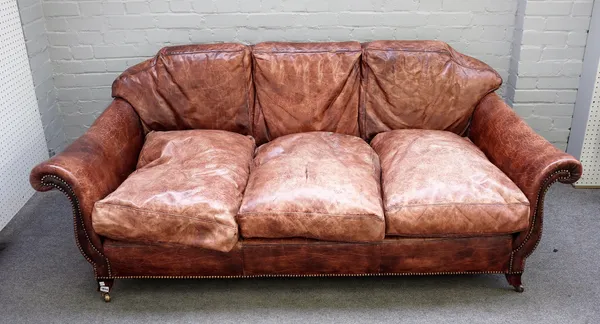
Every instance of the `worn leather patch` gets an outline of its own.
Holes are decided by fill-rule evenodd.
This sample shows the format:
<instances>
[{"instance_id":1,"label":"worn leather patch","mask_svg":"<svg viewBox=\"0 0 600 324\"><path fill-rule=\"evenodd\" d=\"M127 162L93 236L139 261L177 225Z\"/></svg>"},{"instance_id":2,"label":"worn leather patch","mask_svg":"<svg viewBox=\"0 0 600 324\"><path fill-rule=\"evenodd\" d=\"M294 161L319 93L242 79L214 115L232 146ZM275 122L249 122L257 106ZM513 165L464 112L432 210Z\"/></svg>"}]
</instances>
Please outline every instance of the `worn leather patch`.
<instances>
[{"instance_id":1,"label":"worn leather patch","mask_svg":"<svg viewBox=\"0 0 600 324\"><path fill-rule=\"evenodd\" d=\"M302 237L336 241L378 241L383 239L385 231L379 181L380 170L378 157L368 144L358 137L327 132L310 132L283 136L259 147L253 163L251 174L237 219L243 237L281 238Z\"/></svg>"},{"instance_id":2,"label":"worn leather patch","mask_svg":"<svg viewBox=\"0 0 600 324\"><path fill-rule=\"evenodd\" d=\"M254 79L256 90L256 104L258 121L263 120L268 132L269 140L288 134L313 131L326 131L359 136L358 113L360 74L359 65L361 50L359 42L341 42L337 43L260 43L253 47Z\"/></svg>"},{"instance_id":3,"label":"worn leather patch","mask_svg":"<svg viewBox=\"0 0 600 324\"><path fill-rule=\"evenodd\" d=\"M491 163L481 151L467 139L446 131L418 130L397 130L379 134L373 140L371 144L380 157L382 169L382 183L386 220L386 234L391 235L418 236L422 237L499 235L518 232L526 229L529 223L529 201L517 186L499 169Z\"/></svg>"},{"instance_id":4,"label":"worn leather patch","mask_svg":"<svg viewBox=\"0 0 600 324\"><path fill-rule=\"evenodd\" d=\"M398 129L420 129L443 130L461 134L465 131L477 103L487 94L494 91L500 86L502 81L498 73L486 64L471 57L458 53L447 44L439 41L375 41L364 45L362 61L361 122L361 133L364 138L369 140L381 132Z\"/></svg>"},{"instance_id":5,"label":"worn leather patch","mask_svg":"<svg viewBox=\"0 0 600 324\"><path fill-rule=\"evenodd\" d=\"M235 220L246 184L255 147L254 141L251 137L225 131L205 130L190 130L188 131L152 132L148 134L138 162L138 169L131 175L112 193L95 204L93 216L93 225L96 232L112 239L137 242L164 243L173 243L199 247L221 251L229 251L238 240L238 228Z\"/></svg>"}]
</instances>

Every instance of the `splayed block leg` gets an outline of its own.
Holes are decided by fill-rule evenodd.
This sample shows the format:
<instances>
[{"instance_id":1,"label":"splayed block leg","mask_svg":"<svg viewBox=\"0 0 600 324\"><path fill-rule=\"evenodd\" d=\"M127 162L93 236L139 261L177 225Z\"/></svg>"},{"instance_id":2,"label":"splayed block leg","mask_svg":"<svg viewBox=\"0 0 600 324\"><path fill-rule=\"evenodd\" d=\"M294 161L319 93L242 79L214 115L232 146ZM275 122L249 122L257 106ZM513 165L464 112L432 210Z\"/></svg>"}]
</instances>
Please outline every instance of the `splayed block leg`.
<instances>
[{"instance_id":1,"label":"splayed block leg","mask_svg":"<svg viewBox=\"0 0 600 324\"><path fill-rule=\"evenodd\" d=\"M513 286L515 291L520 293L524 292L524 289L521 278L522 274L506 274L506 278L508 282L511 286Z\"/></svg>"},{"instance_id":2,"label":"splayed block leg","mask_svg":"<svg viewBox=\"0 0 600 324\"><path fill-rule=\"evenodd\" d=\"M110 302L111 300L110 292L112 289L114 282L115 281L111 279L109 280L98 280L98 291L100 291L103 299L106 302Z\"/></svg>"}]
</instances>

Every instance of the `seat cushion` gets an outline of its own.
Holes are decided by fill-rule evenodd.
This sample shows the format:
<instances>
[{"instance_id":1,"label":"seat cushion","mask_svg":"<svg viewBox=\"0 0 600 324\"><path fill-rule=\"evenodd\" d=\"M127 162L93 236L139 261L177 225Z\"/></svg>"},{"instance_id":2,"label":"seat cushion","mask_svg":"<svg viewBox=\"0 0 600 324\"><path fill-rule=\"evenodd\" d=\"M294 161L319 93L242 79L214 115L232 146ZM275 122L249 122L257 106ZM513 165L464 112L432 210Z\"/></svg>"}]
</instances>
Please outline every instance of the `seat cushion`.
<instances>
[{"instance_id":1,"label":"seat cushion","mask_svg":"<svg viewBox=\"0 0 600 324\"><path fill-rule=\"evenodd\" d=\"M253 163L251 174L237 219L242 237L281 238L301 237L335 241L377 241L384 238L385 227L379 183L380 171L378 157L369 145L357 137L327 132L312 132L284 136L259 147Z\"/></svg>"},{"instance_id":2,"label":"seat cushion","mask_svg":"<svg viewBox=\"0 0 600 324\"><path fill-rule=\"evenodd\" d=\"M375 41L364 45L362 62L361 131L363 137L370 140L378 133L396 129L422 129L445 130L460 134L465 131L476 104L487 94L497 89L503 80L488 64L457 52L444 42L436 41Z\"/></svg>"},{"instance_id":3,"label":"seat cushion","mask_svg":"<svg viewBox=\"0 0 600 324\"><path fill-rule=\"evenodd\" d=\"M136 171L132 174L112 193L95 204L92 217L94 230L101 235L117 240L140 242L152 242L173 243L199 247L221 251L229 251L238 240L238 229L235 219L249 175L249 170L255 147L254 141L251 137L225 131L207 130L191 130L187 131L153 132L148 134L140 156Z\"/></svg>"},{"instance_id":4,"label":"seat cushion","mask_svg":"<svg viewBox=\"0 0 600 324\"><path fill-rule=\"evenodd\" d=\"M382 169L382 185L386 222L386 231L388 235L431 237L440 236L474 236L507 234L525 230L529 222L529 203L526 197L512 181L486 158L483 152L467 139L446 131L416 130L397 130L379 134L373 140L371 144L380 157Z\"/></svg>"},{"instance_id":5,"label":"seat cushion","mask_svg":"<svg viewBox=\"0 0 600 324\"><path fill-rule=\"evenodd\" d=\"M361 54L361 47L359 42L318 43L286 43L268 42L255 45L252 52L254 63L254 74L256 93L257 124L264 120L270 139L293 133L316 131L326 131L359 136L358 119L360 77L359 63Z\"/></svg>"},{"instance_id":6,"label":"seat cushion","mask_svg":"<svg viewBox=\"0 0 600 324\"><path fill-rule=\"evenodd\" d=\"M214 129L231 131L246 135L252 135L252 121L254 97L251 72L251 56L249 47L241 44L229 43L201 44L165 47L154 57L128 69L113 82L112 92L113 96L122 98L129 102L139 115L146 128L157 131L165 131L195 129Z\"/></svg>"}]
</instances>

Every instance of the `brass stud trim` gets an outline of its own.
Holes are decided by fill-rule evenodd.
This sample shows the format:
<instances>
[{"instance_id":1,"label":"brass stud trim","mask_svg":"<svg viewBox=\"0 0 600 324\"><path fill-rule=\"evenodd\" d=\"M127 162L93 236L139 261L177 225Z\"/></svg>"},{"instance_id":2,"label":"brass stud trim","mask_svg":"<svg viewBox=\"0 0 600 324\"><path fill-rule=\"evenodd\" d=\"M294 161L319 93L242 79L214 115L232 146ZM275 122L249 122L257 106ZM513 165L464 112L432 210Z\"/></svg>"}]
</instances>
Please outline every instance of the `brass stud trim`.
<instances>
[{"instance_id":1,"label":"brass stud trim","mask_svg":"<svg viewBox=\"0 0 600 324\"><path fill-rule=\"evenodd\" d=\"M563 170L558 170L550 174L544 181L536 197L536 202L534 205L535 211L532 218L530 228L523 242L515 249L511 253L509 264L509 272L512 272L515 254L523 248L530 239L535 228L535 222L538 216L540 217L540 235L532 250L527 253L523 258L523 261L530 256L535 250L539 244L543 231L543 214L545 197L547 192L552 185L558 181L563 180L567 180L572 176L568 170L561 169ZM564 176L554 177L559 174L564 174Z\"/></svg>"},{"instance_id":2,"label":"brass stud trim","mask_svg":"<svg viewBox=\"0 0 600 324\"><path fill-rule=\"evenodd\" d=\"M99 277L95 278L99 280L124 279L224 279L247 278L288 278L311 277L354 277L389 276L415 276L438 275L456 275L479 274L521 274L522 272L492 271L461 271L455 272L449 271L451 272L408 272L397 273L393 272L381 273L336 274L337 273L327 274L270 274L248 275L228 275L222 276L218 275L210 276L195 275L189 276L163 276L159 275L137 276L123 276Z\"/></svg>"},{"instance_id":3,"label":"brass stud trim","mask_svg":"<svg viewBox=\"0 0 600 324\"><path fill-rule=\"evenodd\" d=\"M86 230L79 203L75 194L71 186L66 181L59 177L54 175L44 175L41 179L41 184L44 186L50 186L60 191L67 197L71 204L73 212L73 221L75 238L76 244L81 253L88 262L92 264L95 277L97 277L97 264L86 255L79 241L77 230L77 218L81 218L81 227L89 245L97 253L106 261L109 275L110 277L112 274L111 267L108 258L93 245L89 236ZM61 183L62 187L48 180L50 178Z\"/></svg>"}]
</instances>

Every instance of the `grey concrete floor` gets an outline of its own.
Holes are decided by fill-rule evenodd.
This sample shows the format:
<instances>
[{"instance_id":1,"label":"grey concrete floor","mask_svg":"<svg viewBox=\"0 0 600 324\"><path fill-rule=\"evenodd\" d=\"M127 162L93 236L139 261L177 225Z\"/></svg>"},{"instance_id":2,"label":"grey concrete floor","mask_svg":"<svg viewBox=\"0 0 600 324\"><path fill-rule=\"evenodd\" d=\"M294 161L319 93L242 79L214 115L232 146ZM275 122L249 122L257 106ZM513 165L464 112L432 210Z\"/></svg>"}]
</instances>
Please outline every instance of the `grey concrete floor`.
<instances>
[{"instance_id":1,"label":"grey concrete floor","mask_svg":"<svg viewBox=\"0 0 600 324\"><path fill-rule=\"evenodd\" d=\"M67 199L58 192L36 194L0 234L0 323L120 323L166 322L171 323L482 323L600 323L600 190L578 190L565 185L555 185L547 194L544 236L536 252L529 258L524 276L525 292L521 294L512 291L502 275L399 277L315 278L177 280L117 280L112 294L113 302L105 304L96 289L91 267L80 254L74 242L70 207Z\"/></svg>"}]
</instances>

